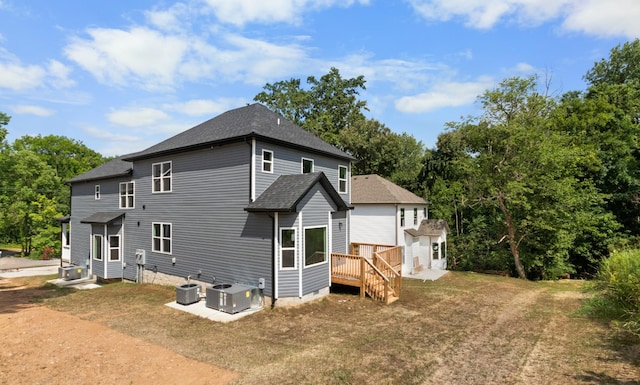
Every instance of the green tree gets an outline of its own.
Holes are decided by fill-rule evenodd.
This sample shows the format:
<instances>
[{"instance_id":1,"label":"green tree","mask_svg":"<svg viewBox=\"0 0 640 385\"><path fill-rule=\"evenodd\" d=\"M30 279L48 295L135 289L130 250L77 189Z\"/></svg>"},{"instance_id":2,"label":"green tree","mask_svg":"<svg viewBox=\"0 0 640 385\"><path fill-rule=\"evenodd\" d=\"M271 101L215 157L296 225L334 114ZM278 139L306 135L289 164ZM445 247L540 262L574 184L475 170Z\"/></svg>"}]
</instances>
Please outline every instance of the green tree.
<instances>
[{"instance_id":1,"label":"green tree","mask_svg":"<svg viewBox=\"0 0 640 385\"><path fill-rule=\"evenodd\" d=\"M317 79L312 75L307 78L308 89L302 89L300 79L292 79L265 85L262 92L253 97L255 101L263 103L272 110L278 113L331 144L342 147L339 139L340 131L349 127L359 121L364 119L363 110L367 110L366 102L358 99L360 90L365 90L365 81L362 75L355 78L343 79L337 68L331 68L330 72Z\"/></svg>"},{"instance_id":2,"label":"green tree","mask_svg":"<svg viewBox=\"0 0 640 385\"><path fill-rule=\"evenodd\" d=\"M570 137L549 128L549 117L555 105L552 100L536 91L536 77L506 79L495 89L486 91L479 99L485 113L479 118L451 124L455 134L450 134L453 144L457 139L459 145L451 147L459 162L454 171L463 176L473 210L468 222L479 227L466 234L466 239L477 241L478 229L485 230L484 239L491 239L495 246L486 251L486 257L499 259L502 252L509 251L513 267L520 278L531 276L550 277L573 270L569 260L569 252L580 233L580 226L601 221L613 222L600 208L604 200L589 180L581 180L576 177L581 151L570 145ZM464 145L465 155L459 154L460 143Z\"/></svg>"}]
</instances>

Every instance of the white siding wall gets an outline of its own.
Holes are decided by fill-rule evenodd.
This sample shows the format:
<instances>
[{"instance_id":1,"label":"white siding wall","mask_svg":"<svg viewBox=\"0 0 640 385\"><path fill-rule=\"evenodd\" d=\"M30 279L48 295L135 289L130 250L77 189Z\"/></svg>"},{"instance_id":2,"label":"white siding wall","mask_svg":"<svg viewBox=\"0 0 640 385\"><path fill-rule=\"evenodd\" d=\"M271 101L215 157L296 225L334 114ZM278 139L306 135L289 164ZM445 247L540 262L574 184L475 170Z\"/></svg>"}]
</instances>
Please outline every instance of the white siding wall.
<instances>
[{"instance_id":1,"label":"white siding wall","mask_svg":"<svg viewBox=\"0 0 640 385\"><path fill-rule=\"evenodd\" d=\"M359 204L353 206L355 207L351 215L351 242L374 243L381 244L396 245L396 210L395 205L375 205ZM404 235L401 239L403 241Z\"/></svg>"}]
</instances>

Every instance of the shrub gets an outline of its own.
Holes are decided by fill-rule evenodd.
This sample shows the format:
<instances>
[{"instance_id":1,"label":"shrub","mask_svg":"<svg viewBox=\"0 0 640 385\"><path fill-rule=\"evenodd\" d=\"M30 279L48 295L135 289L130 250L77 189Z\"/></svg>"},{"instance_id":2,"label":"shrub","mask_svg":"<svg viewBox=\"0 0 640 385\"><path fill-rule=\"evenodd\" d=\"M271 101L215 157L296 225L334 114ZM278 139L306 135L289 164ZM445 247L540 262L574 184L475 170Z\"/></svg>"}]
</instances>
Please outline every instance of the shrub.
<instances>
[{"instance_id":1,"label":"shrub","mask_svg":"<svg viewBox=\"0 0 640 385\"><path fill-rule=\"evenodd\" d=\"M602 314L607 314L616 319L628 331L640 336L640 249L613 252L610 257L602 260L599 269L594 286L597 291L596 298L592 301L591 306L597 309Z\"/></svg>"}]
</instances>

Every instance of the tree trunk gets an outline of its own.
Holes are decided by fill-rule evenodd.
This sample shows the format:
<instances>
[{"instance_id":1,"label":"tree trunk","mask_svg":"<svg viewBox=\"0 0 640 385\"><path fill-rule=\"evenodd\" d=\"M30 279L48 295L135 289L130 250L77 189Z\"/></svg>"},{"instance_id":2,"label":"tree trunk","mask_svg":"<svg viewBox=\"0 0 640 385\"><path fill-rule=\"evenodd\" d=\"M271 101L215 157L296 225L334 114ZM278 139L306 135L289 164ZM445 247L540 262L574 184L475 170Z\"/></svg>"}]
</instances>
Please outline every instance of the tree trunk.
<instances>
[{"instance_id":1,"label":"tree trunk","mask_svg":"<svg viewBox=\"0 0 640 385\"><path fill-rule=\"evenodd\" d=\"M515 267L519 278L523 279L527 279L525 271L520 259L519 253L518 249L519 243L516 239L516 233L512 218L510 214L505 205L502 191L500 191L497 196L498 203L502 212L505 216L505 219L507 227L507 234L510 250L514 259Z\"/></svg>"}]
</instances>

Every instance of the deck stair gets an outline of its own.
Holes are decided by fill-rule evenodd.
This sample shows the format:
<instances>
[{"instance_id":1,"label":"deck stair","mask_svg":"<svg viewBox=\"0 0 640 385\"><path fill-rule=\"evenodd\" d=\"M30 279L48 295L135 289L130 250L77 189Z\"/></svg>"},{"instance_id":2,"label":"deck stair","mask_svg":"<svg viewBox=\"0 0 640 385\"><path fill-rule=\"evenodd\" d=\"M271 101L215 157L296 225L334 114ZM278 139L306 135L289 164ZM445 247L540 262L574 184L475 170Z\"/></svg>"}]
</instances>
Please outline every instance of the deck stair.
<instances>
[{"instance_id":1,"label":"deck stair","mask_svg":"<svg viewBox=\"0 0 640 385\"><path fill-rule=\"evenodd\" d=\"M332 282L338 284L359 287L361 297L369 296L373 299L389 304L399 300L401 284L401 250L399 246L376 245L366 244L351 244L351 254L332 253Z\"/></svg>"}]
</instances>

